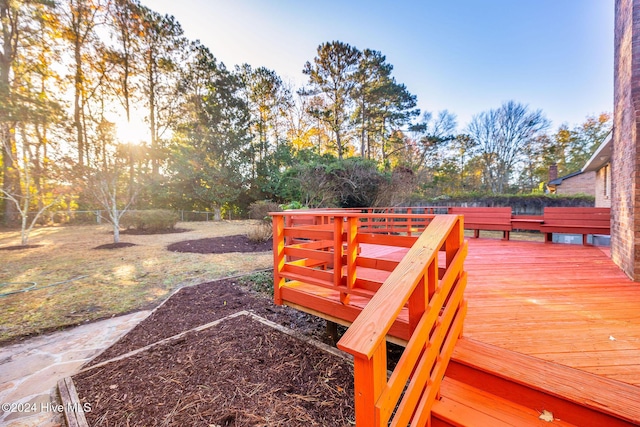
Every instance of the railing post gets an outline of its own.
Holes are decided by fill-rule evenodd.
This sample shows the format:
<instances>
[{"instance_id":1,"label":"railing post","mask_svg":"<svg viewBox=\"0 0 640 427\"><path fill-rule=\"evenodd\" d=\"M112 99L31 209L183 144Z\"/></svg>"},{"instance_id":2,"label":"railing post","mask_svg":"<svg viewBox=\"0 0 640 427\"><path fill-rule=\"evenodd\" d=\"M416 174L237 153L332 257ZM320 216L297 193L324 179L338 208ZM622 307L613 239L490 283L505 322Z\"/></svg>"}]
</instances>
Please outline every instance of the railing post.
<instances>
[{"instance_id":1,"label":"railing post","mask_svg":"<svg viewBox=\"0 0 640 427\"><path fill-rule=\"evenodd\" d=\"M356 426L378 427L382 425L378 412L375 407L376 403L382 392L387 380L386 344L384 340L375 350L371 359L361 355L354 355L354 387Z\"/></svg>"},{"instance_id":2,"label":"railing post","mask_svg":"<svg viewBox=\"0 0 640 427\"><path fill-rule=\"evenodd\" d=\"M284 246L285 248L284 233L284 216L276 215L278 216L273 216L273 243L274 265L274 303L281 306L283 302L281 289L285 282L285 278L280 275L280 273L284 267L285 263Z\"/></svg>"}]
</instances>

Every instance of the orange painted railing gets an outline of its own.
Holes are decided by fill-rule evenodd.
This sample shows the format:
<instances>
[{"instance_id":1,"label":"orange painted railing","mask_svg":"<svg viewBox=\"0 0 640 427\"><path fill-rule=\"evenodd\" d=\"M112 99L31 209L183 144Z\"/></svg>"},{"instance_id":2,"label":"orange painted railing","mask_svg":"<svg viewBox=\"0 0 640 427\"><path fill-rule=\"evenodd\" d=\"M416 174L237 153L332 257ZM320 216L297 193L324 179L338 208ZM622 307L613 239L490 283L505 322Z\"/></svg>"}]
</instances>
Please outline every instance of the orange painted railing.
<instances>
[{"instance_id":1,"label":"orange painted railing","mask_svg":"<svg viewBox=\"0 0 640 427\"><path fill-rule=\"evenodd\" d=\"M387 426L390 420L392 425L429 425L431 407L438 395L440 383L443 377L455 343L460 335L466 310L466 303L463 297L466 280L463 264L467 249L466 244L463 240L463 225L461 219L455 216L436 216L430 224L338 343L339 348L354 355L356 425L365 426ZM401 358L391 376L387 380L386 363L386 344L385 337L396 317L408 302L411 336ZM439 250L444 246L446 255L445 273L438 279L438 266Z\"/></svg>"},{"instance_id":2,"label":"orange painted railing","mask_svg":"<svg viewBox=\"0 0 640 427\"><path fill-rule=\"evenodd\" d=\"M463 265L468 246L463 238L463 222L461 217L452 215L378 214L347 211L315 211L313 225L298 221L298 226L286 227L288 213L274 213L274 256L275 302L281 304L283 286L300 281L339 291L341 303L348 306L350 295L367 296L370 300L338 343L338 347L354 356L356 425L361 426L428 425L431 407L438 395L439 387L457 338L461 335L466 306L463 295L467 280ZM391 376L387 379L386 338L402 311L408 311L409 330L406 348ZM398 262L361 257L358 246L364 243L409 247L407 254ZM357 278L356 266L374 266L392 272L381 285Z\"/></svg>"},{"instance_id":3,"label":"orange painted railing","mask_svg":"<svg viewBox=\"0 0 640 427\"><path fill-rule=\"evenodd\" d=\"M435 215L395 214L364 214L351 210L316 210L307 211L292 211L272 213L274 236L274 295L276 304L282 304L281 290L287 280L307 283L339 291L343 303L347 303L349 295L357 295L371 298L381 284L369 280L358 278L355 273L358 266L391 271L397 266L398 262L377 259L361 256L359 246L364 243L409 248L416 242L417 234L423 231Z\"/></svg>"}]
</instances>

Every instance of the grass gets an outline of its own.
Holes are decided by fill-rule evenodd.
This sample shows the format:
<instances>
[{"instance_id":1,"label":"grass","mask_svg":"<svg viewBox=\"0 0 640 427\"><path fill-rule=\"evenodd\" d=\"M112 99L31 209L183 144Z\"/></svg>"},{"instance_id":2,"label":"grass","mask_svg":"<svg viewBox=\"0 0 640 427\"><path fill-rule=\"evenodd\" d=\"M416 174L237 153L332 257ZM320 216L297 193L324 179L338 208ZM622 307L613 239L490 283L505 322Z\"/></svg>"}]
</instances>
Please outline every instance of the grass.
<instances>
[{"instance_id":1,"label":"grass","mask_svg":"<svg viewBox=\"0 0 640 427\"><path fill-rule=\"evenodd\" d=\"M40 247L0 252L0 295L35 285L35 290L0 297L0 343L94 320L156 306L177 288L213 280L231 275L251 272L272 267L272 253L207 254L174 253L166 250L166 245L179 241L245 233L255 221L179 223L177 227L189 229L186 233L147 235L123 235L121 241L137 244L135 246L113 250L93 250L98 245L112 243L113 238L108 226L47 227L34 230L28 243ZM20 245L19 232L0 232L0 247Z\"/></svg>"}]
</instances>

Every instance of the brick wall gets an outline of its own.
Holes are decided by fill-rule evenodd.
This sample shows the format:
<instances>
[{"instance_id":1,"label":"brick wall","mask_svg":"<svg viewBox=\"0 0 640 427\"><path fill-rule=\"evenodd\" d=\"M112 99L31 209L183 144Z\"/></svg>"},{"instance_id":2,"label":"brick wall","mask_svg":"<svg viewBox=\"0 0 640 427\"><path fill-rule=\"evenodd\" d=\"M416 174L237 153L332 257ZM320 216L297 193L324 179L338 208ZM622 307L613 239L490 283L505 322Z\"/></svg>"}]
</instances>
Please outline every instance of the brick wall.
<instances>
[{"instance_id":1,"label":"brick wall","mask_svg":"<svg viewBox=\"0 0 640 427\"><path fill-rule=\"evenodd\" d=\"M596 172L595 193L595 207L611 207L611 168L609 163Z\"/></svg>"},{"instance_id":2,"label":"brick wall","mask_svg":"<svg viewBox=\"0 0 640 427\"><path fill-rule=\"evenodd\" d=\"M633 280L640 280L640 229L638 225L640 196L637 185L640 181L638 162L638 126L640 122L640 0L615 0L615 35L614 82L614 124L612 164L612 193L611 252L612 258Z\"/></svg>"},{"instance_id":3,"label":"brick wall","mask_svg":"<svg viewBox=\"0 0 640 427\"><path fill-rule=\"evenodd\" d=\"M596 172L586 172L569 178L563 179L561 184L556 187L556 194L561 195L567 195L584 194L596 197L596 192L595 188L596 184Z\"/></svg>"}]
</instances>

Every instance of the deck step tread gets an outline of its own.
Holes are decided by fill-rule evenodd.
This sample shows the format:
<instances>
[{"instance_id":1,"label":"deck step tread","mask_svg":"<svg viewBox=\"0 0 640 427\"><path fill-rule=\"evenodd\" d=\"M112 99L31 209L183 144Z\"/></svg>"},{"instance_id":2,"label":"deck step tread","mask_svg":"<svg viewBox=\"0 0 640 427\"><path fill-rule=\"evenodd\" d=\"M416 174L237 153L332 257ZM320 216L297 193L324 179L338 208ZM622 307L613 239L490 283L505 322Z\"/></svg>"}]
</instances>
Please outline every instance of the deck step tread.
<instances>
[{"instance_id":1,"label":"deck step tread","mask_svg":"<svg viewBox=\"0 0 640 427\"><path fill-rule=\"evenodd\" d=\"M553 396L557 396L563 399L633 423L640 423L640 388L627 384L530 356L502 349L463 337L458 342L452 358L455 362L466 365L473 369L489 373Z\"/></svg>"},{"instance_id":2,"label":"deck step tread","mask_svg":"<svg viewBox=\"0 0 640 427\"><path fill-rule=\"evenodd\" d=\"M558 426L569 427L574 425L558 419L547 421L540 418L545 408L537 409L528 408L500 397L496 396L464 383L445 377L441 387L441 399L434 404L431 414L436 418L454 426L490 426L494 427L521 426Z\"/></svg>"}]
</instances>

